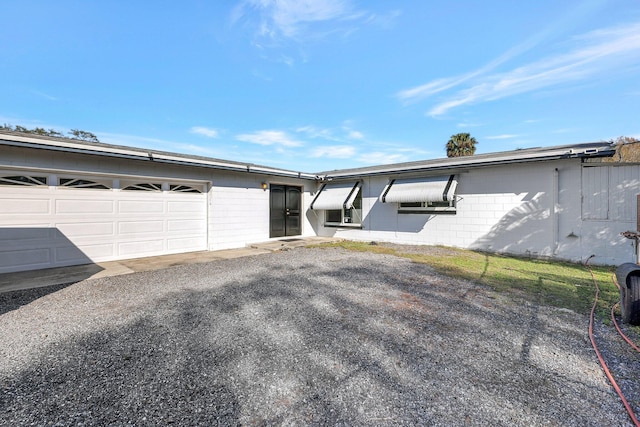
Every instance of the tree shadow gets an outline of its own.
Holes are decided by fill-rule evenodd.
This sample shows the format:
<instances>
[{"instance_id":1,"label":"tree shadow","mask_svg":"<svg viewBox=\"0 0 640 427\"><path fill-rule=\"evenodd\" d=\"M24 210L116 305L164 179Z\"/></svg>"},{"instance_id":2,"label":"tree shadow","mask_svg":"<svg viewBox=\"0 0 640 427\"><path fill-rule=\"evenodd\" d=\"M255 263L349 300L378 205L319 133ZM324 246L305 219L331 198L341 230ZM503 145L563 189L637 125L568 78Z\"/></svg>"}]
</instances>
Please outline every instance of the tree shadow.
<instances>
[{"instance_id":1,"label":"tree shadow","mask_svg":"<svg viewBox=\"0 0 640 427\"><path fill-rule=\"evenodd\" d=\"M426 266L395 257L321 249L303 249L314 252L315 265L302 261L297 250L260 257L175 268L162 274L140 274L118 279L123 299L134 292L136 284L127 282L133 278L154 280L155 293L131 320L106 319L91 331L50 345L42 356L17 373L1 379L0 422L24 424L94 424L259 425L289 424L336 425L457 425L491 420L494 425L512 425L514 414L535 413L542 424L557 417L570 424L592 425L591 415L568 404L563 395L584 390L583 403L593 405L609 395L569 373L549 384L550 373L544 367L522 358L521 347L513 345L513 337L527 334L530 348L537 334L544 334L561 352L566 350L563 338L541 320L525 333L514 320L524 308L498 305L481 286L436 275Z\"/></svg>"}]
</instances>

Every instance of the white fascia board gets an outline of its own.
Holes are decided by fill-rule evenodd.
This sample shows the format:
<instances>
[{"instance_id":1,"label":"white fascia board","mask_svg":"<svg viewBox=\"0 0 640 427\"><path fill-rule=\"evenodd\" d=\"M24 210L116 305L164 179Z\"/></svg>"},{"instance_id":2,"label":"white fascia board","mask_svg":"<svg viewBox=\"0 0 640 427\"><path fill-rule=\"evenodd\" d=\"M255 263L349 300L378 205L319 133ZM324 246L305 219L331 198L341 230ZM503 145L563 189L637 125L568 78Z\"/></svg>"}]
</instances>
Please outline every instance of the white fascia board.
<instances>
[{"instance_id":1,"label":"white fascia board","mask_svg":"<svg viewBox=\"0 0 640 427\"><path fill-rule=\"evenodd\" d=\"M52 150L85 154L100 155L141 160L212 168L242 172L257 173L306 179L315 179L316 175L298 172L258 166L250 164L236 163L174 155L155 152L154 150L130 149L110 146L92 145L67 141L55 141L18 135L0 134L0 139L4 145L9 145Z\"/></svg>"},{"instance_id":2,"label":"white fascia board","mask_svg":"<svg viewBox=\"0 0 640 427\"><path fill-rule=\"evenodd\" d=\"M397 164L384 168L375 168L375 170L351 171L336 171L332 173L326 173L322 178L327 179L331 178L340 179L356 178L366 176L400 174L416 172L435 172L439 170L449 170L502 165L508 164L555 160L574 158L591 157L600 153L614 152L609 144L603 142L602 146L585 148L577 146L576 148L564 147L542 151L526 152L526 150L503 153L496 155L458 157L449 159L435 160L429 160L416 164Z\"/></svg>"},{"instance_id":3,"label":"white fascia board","mask_svg":"<svg viewBox=\"0 0 640 427\"><path fill-rule=\"evenodd\" d=\"M110 147L102 147L95 145L88 145L80 143L76 143L65 141L52 141L15 135L10 135L0 134L0 140L8 141L8 145L13 145L24 146L26 144L40 148L52 149L59 151L81 152L86 153L88 152L109 155L117 155L123 157L148 158L148 151L132 149L125 149ZM24 144L11 144L11 142L19 142Z\"/></svg>"}]
</instances>

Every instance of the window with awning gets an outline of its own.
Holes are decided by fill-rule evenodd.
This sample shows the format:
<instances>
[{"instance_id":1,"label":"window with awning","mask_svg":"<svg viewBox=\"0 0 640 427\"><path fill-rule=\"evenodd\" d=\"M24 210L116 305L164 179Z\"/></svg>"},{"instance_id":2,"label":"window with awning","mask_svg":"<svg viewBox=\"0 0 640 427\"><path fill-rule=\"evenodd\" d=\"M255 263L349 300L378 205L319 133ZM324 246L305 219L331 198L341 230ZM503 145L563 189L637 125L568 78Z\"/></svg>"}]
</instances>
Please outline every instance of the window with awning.
<instances>
[{"instance_id":1,"label":"window with awning","mask_svg":"<svg viewBox=\"0 0 640 427\"><path fill-rule=\"evenodd\" d=\"M455 213L455 193L457 185L457 180L455 175L445 175L443 176L438 176L391 180L380 197L381 202L386 203L398 203L398 208L399 212L432 212Z\"/></svg>"},{"instance_id":2,"label":"window with awning","mask_svg":"<svg viewBox=\"0 0 640 427\"><path fill-rule=\"evenodd\" d=\"M317 211L324 211L325 225L332 226L360 226L362 219L362 206L361 185L360 181L350 181L348 182L332 182L324 184L319 191L310 205L310 209Z\"/></svg>"},{"instance_id":3,"label":"window with awning","mask_svg":"<svg viewBox=\"0 0 640 427\"><path fill-rule=\"evenodd\" d=\"M353 208L353 204L357 197L360 190L360 182L342 182L340 183L330 183L324 184L312 202L310 208L314 210L328 210L349 209Z\"/></svg>"}]
</instances>

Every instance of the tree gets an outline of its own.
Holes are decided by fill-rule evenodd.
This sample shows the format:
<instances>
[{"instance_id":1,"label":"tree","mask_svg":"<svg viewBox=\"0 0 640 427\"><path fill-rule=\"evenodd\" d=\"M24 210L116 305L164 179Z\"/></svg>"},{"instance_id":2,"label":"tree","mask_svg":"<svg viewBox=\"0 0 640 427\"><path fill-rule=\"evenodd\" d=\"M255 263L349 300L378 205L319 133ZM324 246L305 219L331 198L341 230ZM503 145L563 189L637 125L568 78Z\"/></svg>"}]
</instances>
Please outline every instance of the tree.
<instances>
[{"instance_id":1,"label":"tree","mask_svg":"<svg viewBox=\"0 0 640 427\"><path fill-rule=\"evenodd\" d=\"M39 135L43 136L63 138L65 137L63 133L52 129L46 129L38 127L31 129L18 125L14 126L5 123L4 125L0 126L0 130ZM85 131L76 129L72 129L68 134L72 135L71 139L95 142L100 142L95 134Z\"/></svg>"},{"instance_id":2,"label":"tree","mask_svg":"<svg viewBox=\"0 0 640 427\"><path fill-rule=\"evenodd\" d=\"M72 139L77 139L86 141L99 142L99 141L95 134L85 131L81 130L73 129L68 133L72 135L73 135Z\"/></svg>"},{"instance_id":3,"label":"tree","mask_svg":"<svg viewBox=\"0 0 640 427\"><path fill-rule=\"evenodd\" d=\"M474 137L471 137L469 133L459 133L452 136L446 144L446 149L447 157L453 157L470 156L475 154L477 141Z\"/></svg>"},{"instance_id":4,"label":"tree","mask_svg":"<svg viewBox=\"0 0 640 427\"><path fill-rule=\"evenodd\" d=\"M602 159L603 162L635 163L640 162L640 140L633 137L621 136L608 142L614 144L616 152L612 157Z\"/></svg>"}]
</instances>

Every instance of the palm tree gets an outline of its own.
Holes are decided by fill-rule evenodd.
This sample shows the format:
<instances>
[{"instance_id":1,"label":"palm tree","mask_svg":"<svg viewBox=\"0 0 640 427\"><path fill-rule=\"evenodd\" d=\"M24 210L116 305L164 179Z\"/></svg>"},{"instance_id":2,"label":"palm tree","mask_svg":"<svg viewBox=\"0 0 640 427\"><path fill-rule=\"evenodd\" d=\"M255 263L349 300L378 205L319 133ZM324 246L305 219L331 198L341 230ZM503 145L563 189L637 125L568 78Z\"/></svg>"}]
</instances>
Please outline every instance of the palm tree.
<instances>
[{"instance_id":1,"label":"palm tree","mask_svg":"<svg viewBox=\"0 0 640 427\"><path fill-rule=\"evenodd\" d=\"M474 137L471 137L469 133L459 133L452 136L446 144L447 157L454 157L469 156L475 154L477 141Z\"/></svg>"}]
</instances>

